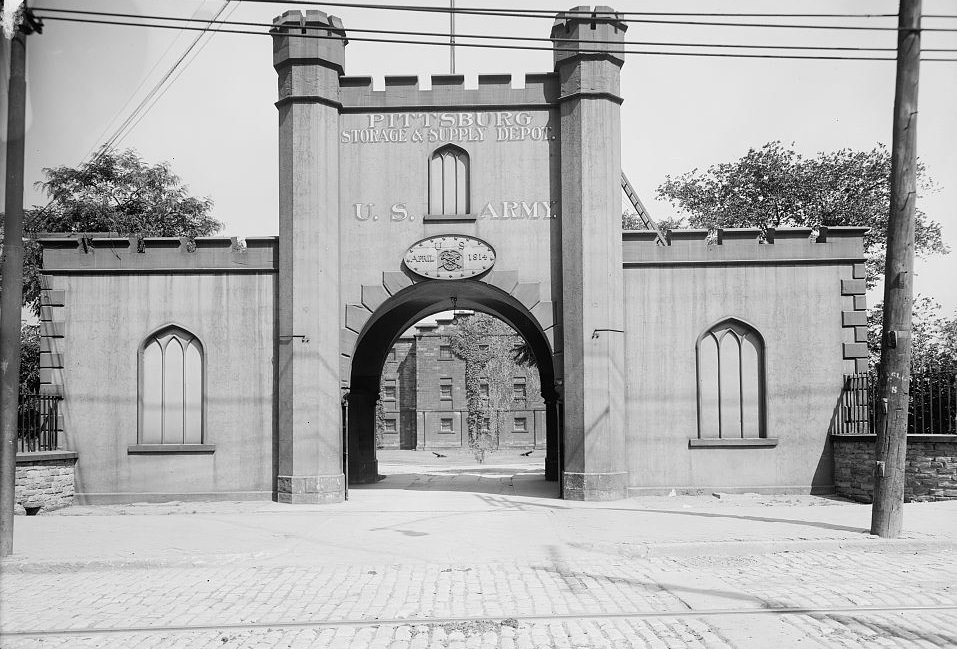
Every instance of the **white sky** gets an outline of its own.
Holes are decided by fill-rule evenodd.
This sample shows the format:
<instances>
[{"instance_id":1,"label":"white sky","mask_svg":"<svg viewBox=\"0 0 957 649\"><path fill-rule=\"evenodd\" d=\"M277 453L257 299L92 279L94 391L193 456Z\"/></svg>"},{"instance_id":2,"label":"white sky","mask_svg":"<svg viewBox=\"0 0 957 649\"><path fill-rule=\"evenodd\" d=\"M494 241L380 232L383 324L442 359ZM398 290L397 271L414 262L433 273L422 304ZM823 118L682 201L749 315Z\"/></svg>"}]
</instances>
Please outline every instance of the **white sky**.
<instances>
[{"instance_id":1,"label":"white sky","mask_svg":"<svg viewBox=\"0 0 957 649\"><path fill-rule=\"evenodd\" d=\"M843 148L869 149L879 142L890 145L895 66L892 62L748 60L631 55L622 71L623 168L654 217L672 215L672 207L655 199L655 189L667 176L738 158L750 148L778 139L807 154ZM136 149L149 161L169 161L195 194L212 196L226 235L272 235L278 232L278 186L276 82L269 36L221 35L214 36L122 144ZM26 165L27 205L46 202L31 185L42 178L42 167L78 164L118 119L122 107L146 78L130 107L136 104L196 35L192 32L47 21L43 35L29 37L28 74L29 93ZM949 247L957 247L957 64L923 64L920 82L919 155L942 190L919 201L920 208L942 224ZM894 32L760 29L632 24L625 38L640 41L896 46ZM618 10L834 13L847 12L896 13L897 2L880 0L735 1L718 4L705 0L617 1ZM371 75L380 81L385 74L447 74L448 50L434 47L353 42L347 48L347 75ZM473 84L478 73L509 72L515 75L552 70L551 52L457 49L457 70ZM448 16L329 7L349 27L445 32ZM83 9L211 17L221 5L221 0L85 0ZM935 297L949 310L957 309L956 253L918 264L917 292ZM547 37L552 20L458 16L457 32ZM306 5L242 2L230 16L233 21L269 22L284 10ZM458 0L458 6L564 9L573 5L546 1ZM923 47L957 47L957 33L924 33ZM957 14L957 1L924 0L924 12ZM33 5L77 9L75 0L37 0ZM447 6L447 0L416 0L415 4ZM957 27L957 19L932 25ZM896 25L895 18L879 24Z\"/></svg>"}]
</instances>

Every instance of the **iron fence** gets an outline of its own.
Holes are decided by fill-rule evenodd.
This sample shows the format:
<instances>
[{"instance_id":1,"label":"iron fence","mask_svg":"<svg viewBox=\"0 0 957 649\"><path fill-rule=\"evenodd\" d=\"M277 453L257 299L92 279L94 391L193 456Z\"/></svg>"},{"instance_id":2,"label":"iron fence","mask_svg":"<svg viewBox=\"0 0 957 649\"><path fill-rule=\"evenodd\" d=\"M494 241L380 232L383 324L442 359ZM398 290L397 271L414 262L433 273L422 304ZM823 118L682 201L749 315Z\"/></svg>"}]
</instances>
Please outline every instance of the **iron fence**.
<instances>
[{"instance_id":1,"label":"iron fence","mask_svg":"<svg viewBox=\"0 0 957 649\"><path fill-rule=\"evenodd\" d=\"M912 369L907 433L913 435L945 434L950 435L957 434L957 370L934 367ZM833 433L847 435L875 433L878 400L876 372L845 375L838 419L835 424Z\"/></svg>"},{"instance_id":2,"label":"iron fence","mask_svg":"<svg viewBox=\"0 0 957 649\"><path fill-rule=\"evenodd\" d=\"M29 394L21 393L19 398L18 415L17 452L51 451L58 449L58 432L60 428L59 411L59 404L63 397L53 395Z\"/></svg>"}]
</instances>

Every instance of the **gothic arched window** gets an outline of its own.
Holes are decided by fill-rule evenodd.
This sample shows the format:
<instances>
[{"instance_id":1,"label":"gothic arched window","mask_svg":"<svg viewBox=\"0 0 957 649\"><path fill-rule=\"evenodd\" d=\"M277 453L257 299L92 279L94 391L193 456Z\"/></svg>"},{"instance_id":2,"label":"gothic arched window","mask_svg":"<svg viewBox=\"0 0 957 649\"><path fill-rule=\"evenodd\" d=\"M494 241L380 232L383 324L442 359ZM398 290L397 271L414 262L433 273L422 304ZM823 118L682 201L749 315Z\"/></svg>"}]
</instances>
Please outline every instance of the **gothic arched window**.
<instances>
[{"instance_id":1,"label":"gothic arched window","mask_svg":"<svg viewBox=\"0 0 957 649\"><path fill-rule=\"evenodd\" d=\"M440 215L465 215L469 213L469 186L470 164L468 153L459 147L452 145L447 145L436 150L431 157L429 167L429 214Z\"/></svg>"},{"instance_id":2,"label":"gothic arched window","mask_svg":"<svg viewBox=\"0 0 957 649\"><path fill-rule=\"evenodd\" d=\"M178 327L170 326L151 335L144 342L139 353L139 421L138 444L203 444L204 418L204 361L202 344L194 335Z\"/></svg>"},{"instance_id":3,"label":"gothic arched window","mask_svg":"<svg viewBox=\"0 0 957 649\"><path fill-rule=\"evenodd\" d=\"M764 371L764 345L762 337L755 329L737 319L727 319L712 327L700 336L697 343L698 416L700 438L759 438L765 436Z\"/></svg>"}]
</instances>

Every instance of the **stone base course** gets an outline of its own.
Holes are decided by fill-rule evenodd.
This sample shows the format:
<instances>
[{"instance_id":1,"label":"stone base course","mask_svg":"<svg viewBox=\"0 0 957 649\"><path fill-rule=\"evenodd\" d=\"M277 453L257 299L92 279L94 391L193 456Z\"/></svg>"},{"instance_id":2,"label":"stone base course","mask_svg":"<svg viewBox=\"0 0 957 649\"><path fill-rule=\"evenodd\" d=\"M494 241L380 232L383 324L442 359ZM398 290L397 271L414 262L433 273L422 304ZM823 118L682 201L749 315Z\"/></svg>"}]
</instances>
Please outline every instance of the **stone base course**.
<instances>
[{"instance_id":1,"label":"stone base course","mask_svg":"<svg viewBox=\"0 0 957 649\"><path fill-rule=\"evenodd\" d=\"M18 454L16 468L15 501L15 513L22 515L27 513L27 508L40 507L39 511L48 511L68 506L73 504L75 491L74 468L77 455L71 452L52 451Z\"/></svg>"},{"instance_id":2,"label":"stone base course","mask_svg":"<svg viewBox=\"0 0 957 649\"><path fill-rule=\"evenodd\" d=\"M906 459L905 501L913 502L957 499L957 436L941 435L908 436ZM871 503L873 495L873 473L875 462L875 447L876 435L833 436L834 479L836 494L861 502Z\"/></svg>"}]
</instances>

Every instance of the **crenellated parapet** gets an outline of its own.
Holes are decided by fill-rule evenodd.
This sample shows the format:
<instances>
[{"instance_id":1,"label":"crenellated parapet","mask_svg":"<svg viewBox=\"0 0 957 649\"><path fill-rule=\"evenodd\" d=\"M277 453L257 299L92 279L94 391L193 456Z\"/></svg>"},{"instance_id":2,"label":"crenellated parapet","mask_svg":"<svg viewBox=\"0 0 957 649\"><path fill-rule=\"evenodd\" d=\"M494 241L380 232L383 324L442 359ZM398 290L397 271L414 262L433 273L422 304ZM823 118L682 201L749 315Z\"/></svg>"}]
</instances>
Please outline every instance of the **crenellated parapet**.
<instances>
[{"instance_id":1,"label":"crenellated parapet","mask_svg":"<svg viewBox=\"0 0 957 649\"><path fill-rule=\"evenodd\" d=\"M558 13L551 31L551 37L554 47L554 60L557 67L567 60L586 57L596 59L601 58L616 61L620 67L624 60L623 34L628 28L621 14L607 6L578 6L571 10Z\"/></svg>"},{"instance_id":2,"label":"crenellated parapet","mask_svg":"<svg viewBox=\"0 0 957 649\"><path fill-rule=\"evenodd\" d=\"M833 263L864 263L863 236L867 229L859 227L821 227L815 237L811 228L777 228L768 230L765 237L759 229L739 228L717 230L717 237L710 237L707 229L681 229L668 232L668 246L659 246L655 231L641 231L623 232L622 237L624 267L675 265L701 265Z\"/></svg>"},{"instance_id":3,"label":"crenellated parapet","mask_svg":"<svg viewBox=\"0 0 957 649\"><path fill-rule=\"evenodd\" d=\"M38 239L43 247L43 273L48 274L120 273L129 274L232 272L274 273L278 271L277 237L262 237L242 239L235 237L202 237L194 239L166 237L103 237L78 235L66 237L45 237Z\"/></svg>"},{"instance_id":4,"label":"crenellated parapet","mask_svg":"<svg viewBox=\"0 0 957 649\"><path fill-rule=\"evenodd\" d=\"M318 10L298 11L294 10L285 12L273 20L274 25L270 32L274 38L274 66L278 68L292 63L319 63L328 67L334 67L342 74L345 66L344 55L344 48L348 41L342 21L337 17Z\"/></svg>"},{"instance_id":5,"label":"crenellated parapet","mask_svg":"<svg viewBox=\"0 0 957 649\"><path fill-rule=\"evenodd\" d=\"M385 76L383 90L373 90L373 78L366 76L344 76L339 79L343 112L364 112L378 109L386 111L419 108L433 110L468 107L546 107L557 100L559 93L558 75L552 73L525 74L524 84L520 84L520 77L513 78L511 74L497 74L479 75L477 87L467 89L464 75L431 75L431 89L421 89L418 76Z\"/></svg>"}]
</instances>

